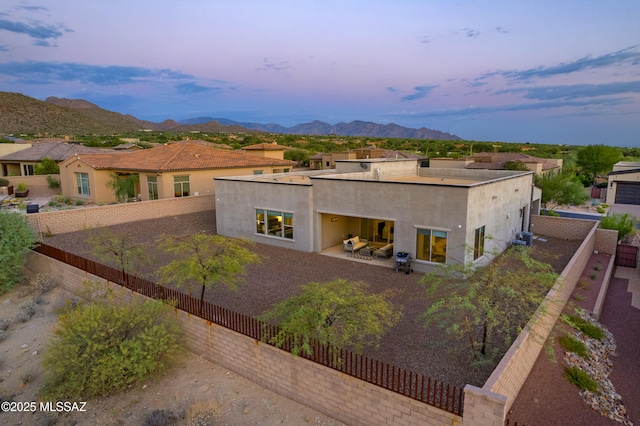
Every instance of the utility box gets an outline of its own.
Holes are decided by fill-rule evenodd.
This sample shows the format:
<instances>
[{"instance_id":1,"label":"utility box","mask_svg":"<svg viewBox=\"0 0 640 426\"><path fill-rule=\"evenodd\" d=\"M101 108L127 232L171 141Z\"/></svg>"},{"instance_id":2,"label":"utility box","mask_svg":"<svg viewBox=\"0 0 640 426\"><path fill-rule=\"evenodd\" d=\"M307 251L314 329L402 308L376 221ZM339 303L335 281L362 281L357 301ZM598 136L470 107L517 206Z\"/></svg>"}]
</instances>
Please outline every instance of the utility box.
<instances>
[{"instance_id":1,"label":"utility box","mask_svg":"<svg viewBox=\"0 0 640 426\"><path fill-rule=\"evenodd\" d=\"M26 206L26 212L27 214L32 213L38 213L39 211L39 205L37 204L30 204Z\"/></svg>"},{"instance_id":2,"label":"utility box","mask_svg":"<svg viewBox=\"0 0 640 426\"><path fill-rule=\"evenodd\" d=\"M532 247L533 243L533 233L531 232L522 232L522 236L521 239L525 241L527 247Z\"/></svg>"}]
</instances>

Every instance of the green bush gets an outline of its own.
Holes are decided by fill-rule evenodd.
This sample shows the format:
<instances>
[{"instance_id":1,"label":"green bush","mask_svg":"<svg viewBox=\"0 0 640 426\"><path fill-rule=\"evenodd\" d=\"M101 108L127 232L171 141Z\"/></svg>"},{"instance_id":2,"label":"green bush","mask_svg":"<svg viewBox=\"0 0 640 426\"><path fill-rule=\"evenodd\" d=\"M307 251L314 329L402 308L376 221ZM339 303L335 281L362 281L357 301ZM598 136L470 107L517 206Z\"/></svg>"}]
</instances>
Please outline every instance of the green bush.
<instances>
[{"instance_id":1,"label":"green bush","mask_svg":"<svg viewBox=\"0 0 640 426\"><path fill-rule=\"evenodd\" d=\"M60 181L56 179L51 176L47 176L46 179L48 183L48 187L51 189L56 189L60 188Z\"/></svg>"},{"instance_id":2,"label":"green bush","mask_svg":"<svg viewBox=\"0 0 640 426\"><path fill-rule=\"evenodd\" d=\"M564 335L559 338L559 342L562 347L567 351L573 352L580 356L584 358L588 358L588 353L586 347L583 342L580 341L574 337L570 335Z\"/></svg>"},{"instance_id":3,"label":"green bush","mask_svg":"<svg viewBox=\"0 0 640 426\"><path fill-rule=\"evenodd\" d=\"M576 316L563 316L563 319L570 325L583 333L587 336L594 339L599 340L604 339L605 335L604 330L596 325L580 317Z\"/></svg>"},{"instance_id":4,"label":"green bush","mask_svg":"<svg viewBox=\"0 0 640 426\"><path fill-rule=\"evenodd\" d=\"M25 216L19 213L7 212L0 212L0 294L6 292L18 283L22 278L21 274L23 266L26 260L26 254L36 245L37 237L33 230L27 222Z\"/></svg>"},{"instance_id":5,"label":"green bush","mask_svg":"<svg viewBox=\"0 0 640 426\"><path fill-rule=\"evenodd\" d=\"M45 385L41 396L45 399L58 400L85 399L118 391L166 368L170 359L179 349L179 328L168 314L167 306L158 301L148 301L143 303L119 304L107 297L84 305L70 306L60 315L60 323L44 356L43 364L46 374Z\"/></svg>"},{"instance_id":6,"label":"green bush","mask_svg":"<svg viewBox=\"0 0 640 426\"><path fill-rule=\"evenodd\" d=\"M575 367L570 367L565 370L565 375L571 383L576 385L582 390L586 390L595 393L599 388L597 383L585 372L574 366Z\"/></svg>"},{"instance_id":7,"label":"green bush","mask_svg":"<svg viewBox=\"0 0 640 426\"><path fill-rule=\"evenodd\" d=\"M10 186L9 185L9 180L8 180L4 178L0 178L0 187Z\"/></svg>"},{"instance_id":8,"label":"green bush","mask_svg":"<svg viewBox=\"0 0 640 426\"><path fill-rule=\"evenodd\" d=\"M603 217L600 222L600 228L605 229L618 230L618 240L620 241L628 236L632 236L636 231L635 227L638 221L636 217L627 213L622 214L614 214Z\"/></svg>"}]
</instances>

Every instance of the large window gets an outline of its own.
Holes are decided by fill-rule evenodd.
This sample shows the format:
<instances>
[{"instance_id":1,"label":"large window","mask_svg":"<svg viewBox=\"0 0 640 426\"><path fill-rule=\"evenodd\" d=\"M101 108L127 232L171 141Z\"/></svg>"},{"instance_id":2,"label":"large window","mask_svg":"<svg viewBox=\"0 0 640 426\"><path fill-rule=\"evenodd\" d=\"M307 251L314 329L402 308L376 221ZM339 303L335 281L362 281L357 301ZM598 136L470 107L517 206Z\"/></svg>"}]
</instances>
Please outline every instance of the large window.
<instances>
[{"instance_id":1,"label":"large window","mask_svg":"<svg viewBox=\"0 0 640 426\"><path fill-rule=\"evenodd\" d=\"M261 234L265 234L270 236L291 239L293 239L293 213L284 212L260 209L256 209L256 233Z\"/></svg>"},{"instance_id":2,"label":"large window","mask_svg":"<svg viewBox=\"0 0 640 426\"><path fill-rule=\"evenodd\" d=\"M30 176L35 174L34 171L34 165L30 164L23 164L23 175L26 176Z\"/></svg>"},{"instance_id":3,"label":"large window","mask_svg":"<svg viewBox=\"0 0 640 426\"><path fill-rule=\"evenodd\" d=\"M475 260L482 256L484 253L485 228L485 226L482 226L475 230L474 247L474 255L473 259Z\"/></svg>"},{"instance_id":4,"label":"large window","mask_svg":"<svg viewBox=\"0 0 640 426\"><path fill-rule=\"evenodd\" d=\"M89 188L89 181L88 174L86 173L76 173L77 187L77 191L79 195L88 196L90 195Z\"/></svg>"},{"instance_id":5,"label":"large window","mask_svg":"<svg viewBox=\"0 0 640 426\"><path fill-rule=\"evenodd\" d=\"M189 176L174 176L174 191L175 197L185 197L190 195L190 189Z\"/></svg>"},{"instance_id":6,"label":"large window","mask_svg":"<svg viewBox=\"0 0 640 426\"><path fill-rule=\"evenodd\" d=\"M417 229L417 236L416 259L440 263L446 263L447 238L447 232L443 231L427 229Z\"/></svg>"},{"instance_id":7,"label":"large window","mask_svg":"<svg viewBox=\"0 0 640 426\"><path fill-rule=\"evenodd\" d=\"M148 195L148 199L151 200L157 200L159 197L158 192L157 177L155 176L147 176Z\"/></svg>"}]
</instances>

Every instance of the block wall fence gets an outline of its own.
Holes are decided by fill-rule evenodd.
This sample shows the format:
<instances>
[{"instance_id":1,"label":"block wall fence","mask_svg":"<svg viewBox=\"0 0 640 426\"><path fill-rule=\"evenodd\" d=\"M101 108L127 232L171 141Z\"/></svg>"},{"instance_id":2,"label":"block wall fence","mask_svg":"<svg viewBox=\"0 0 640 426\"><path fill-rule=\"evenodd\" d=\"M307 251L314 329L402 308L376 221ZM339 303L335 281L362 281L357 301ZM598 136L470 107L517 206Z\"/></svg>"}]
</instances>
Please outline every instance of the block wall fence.
<instances>
[{"instance_id":1,"label":"block wall fence","mask_svg":"<svg viewBox=\"0 0 640 426\"><path fill-rule=\"evenodd\" d=\"M463 425L462 417L458 416L368 383L281 350L174 308L174 314L183 331L187 349L252 381L283 396L301 403L349 425ZM87 280L104 283L114 290L115 295L122 301L145 300L146 297L66 264L38 253L32 252L28 254L27 269L30 274L45 274L53 279L63 288L77 295L85 294L83 282Z\"/></svg>"},{"instance_id":2,"label":"block wall fence","mask_svg":"<svg viewBox=\"0 0 640 426\"><path fill-rule=\"evenodd\" d=\"M292 356L288 353L176 309L174 313L185 334L186 345L188 349L273 391L313 408L345 423L353 425L444 425L503 426L509 409L529 374L552 328L574 289L593 251L598 250L615 256L617 231L598 230L598 222L552 217L533 216L535 234L583 241L527 327L518 337L482 388L469 385L465 387L464 413L461 417L386 390L304 359ZM104 280L33 251L28 256L28 272L46 274L56 280L60 286L75 294L82 294L84 280L104 282ZM115 289L117 294L124 300L145 297L114 284L106 282ZM199 202L194 208L211 209L204 199L210 196L187 197ZM124 204L140 206L146 202ZM140 220L140 216L133 216L133 220ZM101 225L107 222L95 221Z\"/></svg>"},{"instance_id":3,"label":"block wall fence","mask_svg":"<svg viewBox=\"0 0 640 426\"><path fill-rule=\"evenodd\" d=\"M127 203L99 206L92 206L32 214L28 214L27 218L31 226L40 234L60 234L77 231L94 227L110 226L129 222L188 214L215 209L215 195L204 195ZM212 221L216 220L212 216Z\"/></svg>"},{"instance_id":4,"label":"block wall fence","mask_svg":"<svg viewBox=\"0 0 640 426\"><path fill-rule=\"evenodd\" d=\"M55 180L60 181L60 176L56 174L54 175L43 175L21 176L4 176L1 178L9 180L9 186L13 186L15 191L19 183L25 183L29 192L29 198L40 197L53 197L61 192L57 189L53 189L49 188L47 177L50 176Z\"/></svg>"},{"instance_id":5,"label":"block wall fence","mask_svg":"<svg viewBox=\"0 0 640 426\"><path fill-rule=\"evenodd\" d=\"M582 243L553 286L527 326L514 342L482 388L469 385L465 386L464 424L483 426L504 426L508 411L513 403L531 371L553 327L571 295L594 250L600 251L615 256L615 249L617 242L617 231L601 230L597 221L541 216L532 216L534 234L541 236L550 236L572 240L582 240ZM611 260L604 276L610 278L614 266Z\"/></svg>"}]
</instances>

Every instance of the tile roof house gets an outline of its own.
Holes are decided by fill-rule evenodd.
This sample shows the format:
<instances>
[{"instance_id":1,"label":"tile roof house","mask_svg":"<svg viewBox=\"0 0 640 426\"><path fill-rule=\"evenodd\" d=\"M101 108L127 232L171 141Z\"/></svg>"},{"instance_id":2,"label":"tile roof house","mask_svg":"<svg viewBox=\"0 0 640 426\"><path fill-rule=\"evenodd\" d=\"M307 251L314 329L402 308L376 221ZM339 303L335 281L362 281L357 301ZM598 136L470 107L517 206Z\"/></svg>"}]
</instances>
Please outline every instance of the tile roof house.
<instances>
[{"instance_id":1,"label":"tile roof house","mask_svg":"<svg viewBox=\"0 0 640 426\"><path fill-rule=\"evenodd\" d=\"M103 152L102 150L77 144L55 141L45 142L41 141L31 143L31 146L9 154L0 157L0 169L3 176L16 175L25 176L34 175L34 166L45 158L52 159L59 163L77 154L94 153Z\"/></svg>"},{"instance_id":2,"label":"tile roof house","mask_svg":"<svg viewBox=\"0 0 640 426\"><path fill-rule=\"evenodd\" d=\"M114 190L109 188L107 184L114 174L123 179L134 174L138 177L133 196L143 200L148 200L214 193L214 177L223 176L248 175L287 172L296 164L292 161L259 157L241 152L217 149L199 144L187 143L172 143L145 150L84 154L75 155L60 164L61 189L64 196L91 203L105 203L117 201Z\"/></svg>"}]
</instances>

